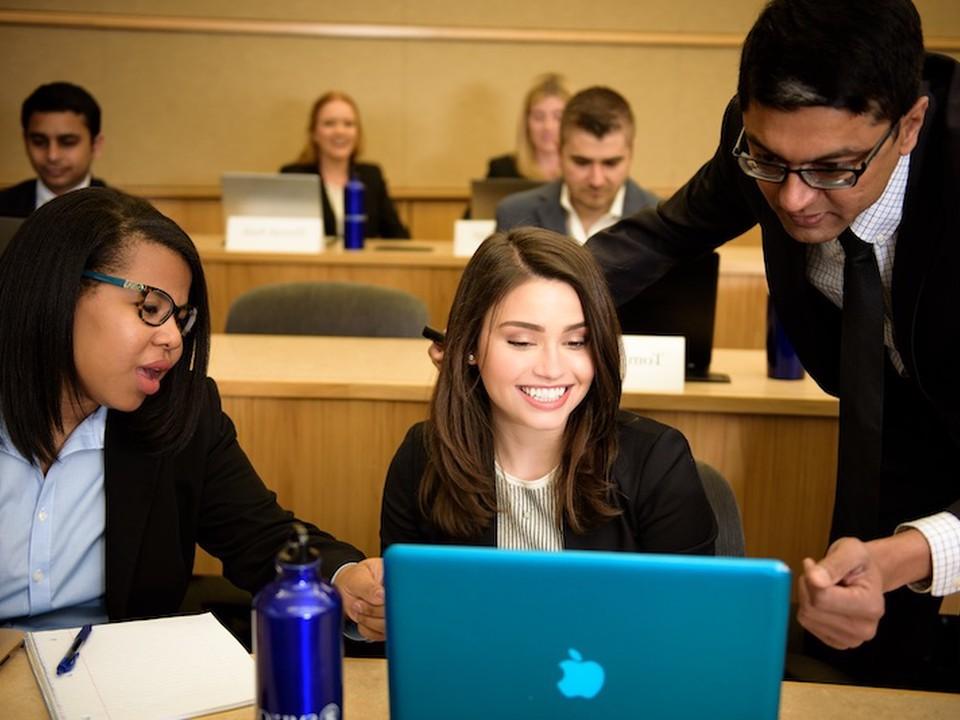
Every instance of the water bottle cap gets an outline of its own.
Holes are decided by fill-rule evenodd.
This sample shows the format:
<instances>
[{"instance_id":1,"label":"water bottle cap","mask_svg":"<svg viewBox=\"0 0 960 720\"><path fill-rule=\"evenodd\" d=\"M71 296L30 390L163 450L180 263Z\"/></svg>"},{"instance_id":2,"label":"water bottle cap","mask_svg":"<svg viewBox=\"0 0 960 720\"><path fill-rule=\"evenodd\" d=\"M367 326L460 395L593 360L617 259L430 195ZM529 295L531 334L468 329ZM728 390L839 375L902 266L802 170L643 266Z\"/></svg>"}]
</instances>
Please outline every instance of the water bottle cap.
<instances>
[{"instance_id":1,"label":"water bottle cap","mask_svg":"<svg viewBox=\"0 0 960 720\"><path fill-rule=\"evenodd\" d=\"M278 555L278 561L283 564L306 565L315 563L320 557L319 550L311 545L309 534L305 526L300 523L293 523L294 535Z\"/></svg>"}]
</instances>

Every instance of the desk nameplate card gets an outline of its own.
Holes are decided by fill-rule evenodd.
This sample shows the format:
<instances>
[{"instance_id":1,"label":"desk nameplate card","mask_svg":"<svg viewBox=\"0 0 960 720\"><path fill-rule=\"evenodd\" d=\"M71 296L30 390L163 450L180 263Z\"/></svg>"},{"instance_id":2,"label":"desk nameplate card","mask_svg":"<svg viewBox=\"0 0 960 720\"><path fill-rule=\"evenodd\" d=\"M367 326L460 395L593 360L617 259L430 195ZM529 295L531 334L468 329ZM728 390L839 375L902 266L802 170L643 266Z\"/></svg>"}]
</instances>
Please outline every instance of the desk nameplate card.
<instances>
[{"instance_id":1,"label":"desk nameplate card","mask_svg":"<svg viewBox=\"0 0 960 720\"><path fill-rule=\"evenodd\" d=\"M309 253L318 253L324 251L323 230L322 221L318 218L289 217L232 216L227 220L226 250L242 252Z\"/></svg>"},{"instance_id":2,"label":"desk nameplate card","mask_svg":"<svg viewBox=\"0 0 960 720\"><path fill-rule=\"evenodd\" d=\"M458 257L471 257L483 241L495 232L497 223L493 220L456 220L454 227L453 256Z\"/></svg>"},{"instance_id":3,"label":"desk nameplate card","mask_svg":"<svg viewBox=\"0 0 960 720\"><path fill-rule=\"evenodd\" d=\"M623 384L623 391L653 391L682 392L684 388L685 368L685 338L681 336L623 335L625 373Z\"/></svg>"}]
</instances>

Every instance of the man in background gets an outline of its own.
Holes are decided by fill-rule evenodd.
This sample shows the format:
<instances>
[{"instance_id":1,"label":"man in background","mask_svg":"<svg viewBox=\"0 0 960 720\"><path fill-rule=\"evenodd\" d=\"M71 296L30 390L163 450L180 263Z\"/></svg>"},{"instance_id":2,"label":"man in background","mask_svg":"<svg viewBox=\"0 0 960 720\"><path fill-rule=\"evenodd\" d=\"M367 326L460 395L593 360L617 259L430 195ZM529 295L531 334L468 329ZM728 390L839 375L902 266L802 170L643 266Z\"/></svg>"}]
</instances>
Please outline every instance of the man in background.
<instances>
[{"instance_id":1,"label":"man in background","mask_svg":"<svg viewBox=\"0 0 960 720\"><path fill-rule=\"evenodd\" d=\"M83 88L66 82L55 82L38 87L24 102L21 111L21 123L26 152L37 177L0 191L0 217L27 217L34 210L55 197L76 189L92 186L104 186L103 182L92 176L92 163L102 150L101 111L95 99Z\"/></svg>"},{"instance_id":2,"label":"man in background","mask_svg":"<svg viewBox=\"0 0 960 720\"><path fill-rule=\"evenodd\" d=\"M629 179L634 135L634 118L628 102L617 92L605 87L591 87L574 95L565 106L561 121L560 138L561 178L537 188L507 197L498 204L496 212L497 230L501 231L524 225L536 226L571 236L583 244L591 235L609 227L625 216L656 205L658 198Z\"/></svg>"}]
</instances>

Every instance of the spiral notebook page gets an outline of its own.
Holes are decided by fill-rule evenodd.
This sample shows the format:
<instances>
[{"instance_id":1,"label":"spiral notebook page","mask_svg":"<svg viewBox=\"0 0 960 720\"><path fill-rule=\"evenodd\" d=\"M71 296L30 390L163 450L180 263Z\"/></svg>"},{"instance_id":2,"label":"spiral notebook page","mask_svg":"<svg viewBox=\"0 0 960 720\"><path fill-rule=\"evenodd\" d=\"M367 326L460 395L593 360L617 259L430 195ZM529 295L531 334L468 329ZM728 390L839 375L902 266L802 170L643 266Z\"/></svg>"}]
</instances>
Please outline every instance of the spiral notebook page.
<instances>
[{"instance_id":1,"label":"spiral notebook page","mask_svg":"<svg viewBox=\"0 0 960 720\"><path fill-rule=\"evenodd\" d=\"M172 718L189 717L253 704L255 693L254 664L247 652L211 614L97 625L82 648L74 671L59 677L56 668L80 628L29 633L27 637L27 652L52 717L67 719Z\"/></svg>"}]
</instances>

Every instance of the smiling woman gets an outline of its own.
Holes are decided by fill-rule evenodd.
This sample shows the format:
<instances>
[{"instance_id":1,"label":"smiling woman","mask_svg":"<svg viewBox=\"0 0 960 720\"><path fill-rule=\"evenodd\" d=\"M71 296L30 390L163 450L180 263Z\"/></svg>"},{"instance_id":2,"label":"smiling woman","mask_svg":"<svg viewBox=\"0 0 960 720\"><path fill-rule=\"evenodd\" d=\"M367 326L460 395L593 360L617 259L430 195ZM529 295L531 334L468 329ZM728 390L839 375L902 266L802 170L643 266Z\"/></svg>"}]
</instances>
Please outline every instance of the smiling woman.
<instances>
[{"instance_id":1,"label":"smiling woman","mask_svg":"<svg viewBox=\"0 0 960 720\"><path fill-rule=\"evenodd\" d=\"M314 102L309 115L307 142L297 161L282 167L280 172L316 174L320 176L324 227L327 235L343 237L344 211L344 189L349 180L360 180L365 188L366 235L370 237L395 238L409 238L409 232L400 220L387 189L387 184L378 165L357 161L363 147L363 133L359 110L353 98L341 91L331 91L323 95Z\"/></svg>"},{"instance_id":2,"label":"smiling woman","mask_svg":"<svg viewBox=\"0 0 960 720\"><path fill-rule=\"evenodd\" d=\"M476 544L519 549L559 550L564 548L712 554L717 529L686 441L676 429L618 410L621 388L621 351L616 313L602 277L589 252L571 239L543 229L522 228L488 237L467 265L451 309L440 372L431 403L430 421L413 426L395 456L387 476L382 508L381 543L384 548L395 542Z\"/></svg>"},{"instance_id":3,"label":"smiling woman","mask_svg":"<svg viewBox=\"0 0 960 720\"><path fill-rule=\"evenodd\" d=\"M263 484L239 446L232 422L221 410L217 387L206 375L210 336L206 287L197 249L181 229L145 202L108 189L82 189L53 200L30 216L10 243L0 269L0 482L0 625L47 627L175 613L183 599L197 543L222 560L226 577L253 593L273 578L275 556L293 533L294 519ZM379 559L363 560L360 552L309 525L312 540L323 553L323 571L335 576L347 612L371 638L383 637L383 602Z\"/></svg>"}]
</instances>

